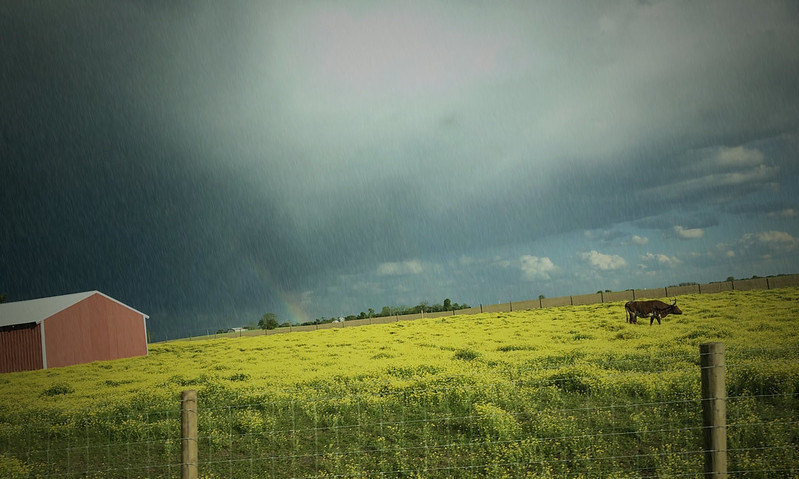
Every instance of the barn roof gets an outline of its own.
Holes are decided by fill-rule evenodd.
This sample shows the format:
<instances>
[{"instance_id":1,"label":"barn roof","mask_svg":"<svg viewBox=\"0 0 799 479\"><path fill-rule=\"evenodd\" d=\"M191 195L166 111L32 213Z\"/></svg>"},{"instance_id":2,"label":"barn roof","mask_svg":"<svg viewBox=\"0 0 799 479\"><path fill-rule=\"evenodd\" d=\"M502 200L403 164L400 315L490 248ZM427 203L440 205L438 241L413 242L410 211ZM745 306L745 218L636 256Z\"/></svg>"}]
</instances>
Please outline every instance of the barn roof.
<instances>
[{"instance_id":1,"label":"barn roof","mask_svg":"<svg viewBox=\"0 0 799 479\"><path fill-rule=\"evenodd\" d=\"M16 302L0 303L0 327L29 323L39 323L51 316L95 294L99 294L128 308L142 315L147 318L148 316L98 291L84 292Z\"/></svg>"}]
</instances>

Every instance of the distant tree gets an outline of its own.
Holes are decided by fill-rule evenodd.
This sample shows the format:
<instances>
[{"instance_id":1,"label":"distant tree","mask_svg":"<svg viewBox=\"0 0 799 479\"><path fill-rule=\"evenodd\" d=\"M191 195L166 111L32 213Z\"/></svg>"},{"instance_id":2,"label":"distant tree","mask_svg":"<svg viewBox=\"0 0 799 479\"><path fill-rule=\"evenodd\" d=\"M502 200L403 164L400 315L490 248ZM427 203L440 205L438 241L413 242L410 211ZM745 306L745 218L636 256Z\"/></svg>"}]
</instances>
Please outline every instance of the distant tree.
<instances>
[{"instance_id":1,"label":"distant tree","mask_svg":"<svg viewBox=\"0 0 799 479\"><path fill-rule=\"evenodd\" d=\"M728 276L730 277L727 277L726 281L729 282L730 282L734 281L734 277L732 276Z\"/></svg>"},{"instance_id":2,"label":"distant tree","mask_svg":"<svg viewBox=\"0 0 799 479\"><path fill-rule=\"evenodd\" d=\"M371 318L375 317L375 310L373 308L369 308L368 310L369 312L368 317Z\"/></svg>"},{"instance_id":3,"label":"distant tree","mask_svg":"<svg viewBox=\"0 0 799 479\"><path fill-rule=\"evenodd\" d=\"M0 294L0 303L2 303L6 302L7 298L7 293L2 293L4 294Z\"/></svg>"},{"instance_id":4,"label":"distant tree","mask_svg":"<svg viewBox=\"0 0 799 479\"><path fill-rule=\"evenodd\" d=\"M385 317L390 316L392 315L392 311L390 307L386 306L384 306L381 311L378 315L378 317Z\"/></svg>"},{"instance_id":5,"label":"distant tree","mask_svg":"<svg viewBox=\"0 0 799 479\"><path fill-rule=\"evenodd\" d=\"M452 304L450 299L449 298L445 298L443 304L443 309L444 311L448 311L452 309Z\"/></svg>"},{"instance_id":6,"label":"distant tree","mask_svg":"<svg viewBox=\"0 0 799 479\"><path fill-rule=\"evenodd\" d=\"M538 297L539 300L545 299L545 296L542 294L541 293Z\"/></svg>"},{"instance_id":7,"label":"distant tree","mask_svg":"<svg viewBox=\"0 0 799 479\"><path fill-rule=\"evenodd\" d=\"M272 313L265 313L258 323L259 328L269 330L274 329L278 326L278 322L276 314Z\"/></svg>"}]
</instances>

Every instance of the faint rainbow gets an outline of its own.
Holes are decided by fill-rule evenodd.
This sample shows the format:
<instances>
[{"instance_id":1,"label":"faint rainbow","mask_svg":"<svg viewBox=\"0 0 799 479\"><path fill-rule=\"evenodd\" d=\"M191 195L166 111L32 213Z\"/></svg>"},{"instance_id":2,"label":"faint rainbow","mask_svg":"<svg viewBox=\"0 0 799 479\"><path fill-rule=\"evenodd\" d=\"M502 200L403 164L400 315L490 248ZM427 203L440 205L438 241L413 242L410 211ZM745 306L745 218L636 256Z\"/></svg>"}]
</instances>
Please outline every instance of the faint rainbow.
<instances>
[{"instance_id":1,"label":"faint rainbow","mask_svg":"<svg viewBox=\"0 0 799 479\"><path fill-rule=\"evenodd\" d=\"M248 261L248 272L259 280L277 299L284 310L288 312L289 316L288 321L293 325L299 325L304 323L310 321L310 317L301 305L297 295L286 292L274 279L269 269L255 261ZM286 318L281 318L278 313L278 322L282 323L286 322Z\"/></svg>"}]
</instances>

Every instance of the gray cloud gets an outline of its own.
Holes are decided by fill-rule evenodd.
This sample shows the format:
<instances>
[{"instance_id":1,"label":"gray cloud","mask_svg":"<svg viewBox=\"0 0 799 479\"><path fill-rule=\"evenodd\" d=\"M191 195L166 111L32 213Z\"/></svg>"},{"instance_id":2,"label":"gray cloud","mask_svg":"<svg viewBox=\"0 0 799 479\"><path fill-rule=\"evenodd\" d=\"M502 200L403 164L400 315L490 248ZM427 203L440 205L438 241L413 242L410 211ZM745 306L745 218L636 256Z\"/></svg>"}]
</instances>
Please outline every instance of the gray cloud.
<instances>
[{"instance_id":1,"label":"gray cloud","mask_svg":"<svg viewBox=\"0 0 799 479\"><path fill-rule=\"evenodd\" d=\"M494 4L316 2L119 3L105 9L90 1L59 4L19 0L7 4L1 17L0 86L5 92L0 133L0 204L14 226L1 231L0 286L18 295L42 295L97 288L149 309L177 312L195 309L242 316L287 302L311 315L322 313L338 296L323 294L345 277L361 287L340 304L389 303L402 287L408 298L453 287L436 266L465 257L456 270L463 282L481 283L477 271L498 254L536 280L562 281L544 261L562 264L549 250L517 261L524 253L503 251L562 234L583 235L584 263L606 272L622 264L615 253L595 253L629 237L637 245L647 244L630 227L687 233L725 225L723 215L743 216L796 209L797 135L799 16L794 2L714 2L695 4L609 2L597 4L507 2ZM510 268L490 268L498 292L509 282ZM676 254L663 250L649 234L647 245L671 259ZM431 275L411 286L389 281Z\"/></svg>"}]
</instances>

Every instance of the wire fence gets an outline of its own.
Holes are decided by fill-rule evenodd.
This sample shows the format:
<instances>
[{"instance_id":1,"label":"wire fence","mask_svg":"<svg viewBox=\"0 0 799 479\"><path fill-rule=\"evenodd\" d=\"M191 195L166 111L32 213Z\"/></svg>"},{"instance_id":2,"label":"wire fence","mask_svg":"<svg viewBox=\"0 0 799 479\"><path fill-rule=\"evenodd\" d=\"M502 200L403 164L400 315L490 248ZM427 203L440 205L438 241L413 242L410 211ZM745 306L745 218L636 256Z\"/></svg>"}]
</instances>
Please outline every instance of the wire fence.
<instances>
[{"instance_id":1,"label":"wire fence","mask_svg":"<svg viewBox=\"0 0 799 479\"><path fill-rule=\"evenodd\" d=\"M579 358L564 359L562 363L510 370L446 376L399 374L375 387L359 383L355 378L335 389L310 384L291 391L263 391L245 395L209 388L200 391L196 406L199 477L308 477L704 477L705 453L699 354L692 358L670 357L653 371L633 360L609 359L604 363L581 363ZM188 477L181 449L187 433L181 430L181 404L176 398L174 408L151 410L145 403L125 411L44 416L25 424L0 423L0 477ZM726 451L728 476L749 478L798 477L799 465L799 351L755 349L728 352L726 394Z\"/></svg>"}]
</instances>

